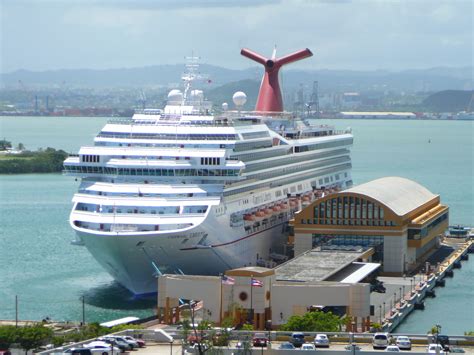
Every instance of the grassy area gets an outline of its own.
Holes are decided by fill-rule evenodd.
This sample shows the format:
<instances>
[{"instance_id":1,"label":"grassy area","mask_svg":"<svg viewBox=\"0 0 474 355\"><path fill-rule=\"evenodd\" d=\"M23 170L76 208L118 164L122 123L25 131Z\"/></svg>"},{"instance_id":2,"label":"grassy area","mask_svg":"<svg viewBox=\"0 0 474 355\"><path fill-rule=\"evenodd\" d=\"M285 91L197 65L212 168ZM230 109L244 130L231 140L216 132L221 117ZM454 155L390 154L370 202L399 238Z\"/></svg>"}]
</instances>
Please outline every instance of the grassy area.
<instances>
[{"instance_id":1,"label":"grassy area","mask_svg":"<svg viewBox=\"0 0 474 355\"><path fill-rule=\"evenodd\" d=\"M67 158L68 154L62 150L56 150L52 148L46 148L48 149L33 152L27 151L17 154L0 154L0 174L12 174L35 173L42 173L61 172L63 167L63 161Z\"/></svg>"}]
</instances>

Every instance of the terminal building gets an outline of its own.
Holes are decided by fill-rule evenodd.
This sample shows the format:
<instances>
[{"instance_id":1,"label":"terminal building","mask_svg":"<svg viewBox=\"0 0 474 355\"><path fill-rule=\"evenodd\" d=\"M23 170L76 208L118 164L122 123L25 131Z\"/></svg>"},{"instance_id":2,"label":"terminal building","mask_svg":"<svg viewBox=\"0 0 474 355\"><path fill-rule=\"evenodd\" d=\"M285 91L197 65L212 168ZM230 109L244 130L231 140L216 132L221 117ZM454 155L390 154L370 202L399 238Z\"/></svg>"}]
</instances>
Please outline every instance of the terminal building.
<instances>
[{"instance_id":1,"label":"terminal building","mask_svg":"<svg viewBox=\"0 0 474 355\"><path fill-rule=\"evenodd\" d=\"M370 327L370 316L374 316L375 307L371 302L371 283L380 274L401 276L417 266L439 244L439 237L448 228L448 207L440 203L440 198L415 182L401 177L387 177L372 181L344 191L324 193L296 214L292 223L295 235L290 239L294 244L294 258L274 268L251 266L226 271L224 276L174 275L160 275L158 279L158 318L165 323L175 323L180 321L180 299L201 301L203 318L218 324L227 317L231 317L235 323L251 322L256 329L275 328L286 323L291 315L302 315L307 312L321 307L342 315L347 314L352 323L345 326L347 331L367 331Z\"/></svg>"},{"instance_id":2,"label":"terminal building","mask_svg":"<svg viewBox=\"0 0 474 355\"><path fill-rule=\"evenodd\" d=\"M440 197L414 181L399 177L385 177L342 191L325 196L316 200L297 214L292 222L294 229L294 250L296 255L317 247L328 250L332 248L359 246L372 247L374 252L370 260L381 264L383 273L387 275L402 275L411 270L434 248L439 244L439 238L448 227L449 217L448 207L440 203Z\"/></svg>"}]
</instances>

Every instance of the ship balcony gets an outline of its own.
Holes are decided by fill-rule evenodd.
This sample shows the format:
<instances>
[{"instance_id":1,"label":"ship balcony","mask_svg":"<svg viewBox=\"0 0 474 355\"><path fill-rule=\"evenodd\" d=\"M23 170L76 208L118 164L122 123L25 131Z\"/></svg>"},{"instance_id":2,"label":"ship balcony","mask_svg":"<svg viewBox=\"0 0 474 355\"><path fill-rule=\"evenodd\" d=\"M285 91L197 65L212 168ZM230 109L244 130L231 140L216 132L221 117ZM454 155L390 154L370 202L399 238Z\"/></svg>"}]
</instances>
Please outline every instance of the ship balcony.
<instances>
[{"instance_id":1,"label":"ship balcony","mask_svg":"<svg viewBox=\"0 0 474 355\"><path fill-rule=\"evenodd\" d=\"M109 206L129 206L133 207L140 206L146 207L169 206L174 206L178 207L183 206L198 206L202 205L209 206L215 206L220 204L220 197L192 198L187 197L175 198L138 197L116 196L111 197L107 195L93 195L80 193L76 193L73 198L73 202L77 202L91 204Z\"/></svg>"},{"instance_id":2,"label":"ship balcony","mask_svg":"<svg viewBox=\"0 0 474 355\"><path fill-rule=\"evenodd\" d=\"M184 223L199 224L206 217L207 213L169 214L119 213L111 213L83 211L76 210L71 213L71 218L75 220L79 220L92 223L106 223L129 224L169 224Z\"/></svg>"}]
</instances>

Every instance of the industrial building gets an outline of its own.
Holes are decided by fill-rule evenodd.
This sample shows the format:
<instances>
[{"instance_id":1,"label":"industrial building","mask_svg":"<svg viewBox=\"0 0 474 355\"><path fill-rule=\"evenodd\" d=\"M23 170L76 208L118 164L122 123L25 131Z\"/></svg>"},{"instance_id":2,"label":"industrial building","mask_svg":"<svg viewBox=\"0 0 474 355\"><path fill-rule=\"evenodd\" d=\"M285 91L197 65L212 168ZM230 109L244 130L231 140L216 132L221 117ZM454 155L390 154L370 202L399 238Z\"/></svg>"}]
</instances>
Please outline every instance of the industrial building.
<instances>
[{"instance_id":1,"label":"industrial building","mask_svg":"<svg viewBox=\"0 0 474 355\"><path fill-rule=\"evenodd\" d=\"M440 197L414 181L399 177L385 177L342 191L325 196L316 200L297 214L292 222L294 229L294 247L295 255L317 247L326 250L333 248L360 246L371 247L375 251L370 260L382 264L382 271L387 275L401 275L413 269L439 242L439 238L448 227L448 207L440 203Z\"/></svg>"},{"instance_id":2,"label":"industrial building","mask_svg":"<svg viewBox=\"0 0 474 355\"><path fill-rule=\"evenodd\" d=\"M416 114L412 112L362 112L352 111L350 112L340 112L337 116L339 118L358 119L417 119Z\"/></svg>"}]
</instances>

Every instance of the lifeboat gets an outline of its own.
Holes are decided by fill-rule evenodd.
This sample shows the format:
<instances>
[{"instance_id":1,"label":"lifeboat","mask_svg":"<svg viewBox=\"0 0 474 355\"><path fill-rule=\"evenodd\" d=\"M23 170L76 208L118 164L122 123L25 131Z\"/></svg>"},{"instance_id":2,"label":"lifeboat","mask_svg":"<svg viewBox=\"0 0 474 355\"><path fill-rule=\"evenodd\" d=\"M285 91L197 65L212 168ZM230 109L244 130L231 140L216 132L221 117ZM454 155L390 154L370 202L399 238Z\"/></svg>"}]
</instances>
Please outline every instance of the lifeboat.
<instances>
[{"instance_id":1,"label":"lifeboat","mask_svg":"<svg viewBox=\"0 0 474 355\"><path fill-rule=\"evenodd\" d=\"M283 203L279 205L282 210L287 210L289 207L290 206L286 203Z\"/></svg>"},{"instance_id":2,"label":"lifeboat","mask_svg":"<svg viewBox=\"0 0 474 355\"><path fill-rule=\"evenodd\" d=\"M245 214L243 218L243 219L247 221L251 221L255 220L255 216L252 214Z\"/></svg>"},{"instance_id":3,"label":"lifeboat","mask_svg":"<svg viewBox=\"0 0 474 355\"><path fill-rule=\"evenodd\" d=\"M278 212L281 208L280 206L282 205L274 205L272 208L272 209L274 212Z\"/></svg>"},{"instance_id":4,"label":"lifeboat","mask_svg":"<svg viewBox=\"0 0 474 355\"><path fill-rule=\"evenodd\" d=\"M263 217L265 216L265 212L262 210L260 210L256 212L255 215L257 217Z\"/></svg>"},{"instance_id":5,"label":"lifeboat","mask_svg":"<svg viewBox=\"0 0 474 355\"><path fill-rule=\"evenodd\" d=\"M274 212L273 211L271 208L268 208L264 209L264 211L266 215L270 215Z\"/></svg>"},{"instance_id":6,"label":"lifeboat","mask_svg":"<svg viewBox=\"0 0 474 355\"><path fill-rule=\"evenodd\" d=\"M308 202L312 199L308 196L306 195L302 197L302 201Z\"/></svg>"},{"instance_id":7,"label":"lifeboat","mask_svg":"<svg viewBox=\"0 0 474 355\"><path fill-rule=\"evenodd\" d=\"M294 207L297 206L297 202L295 200L291 200L289 203L290 207Z\"/></svg>"}]
</instances>

